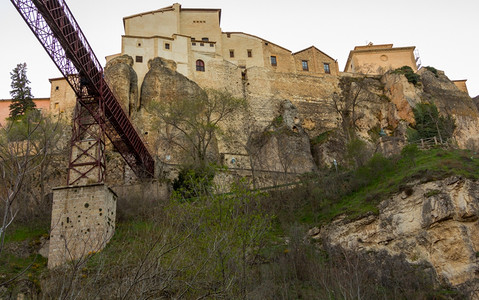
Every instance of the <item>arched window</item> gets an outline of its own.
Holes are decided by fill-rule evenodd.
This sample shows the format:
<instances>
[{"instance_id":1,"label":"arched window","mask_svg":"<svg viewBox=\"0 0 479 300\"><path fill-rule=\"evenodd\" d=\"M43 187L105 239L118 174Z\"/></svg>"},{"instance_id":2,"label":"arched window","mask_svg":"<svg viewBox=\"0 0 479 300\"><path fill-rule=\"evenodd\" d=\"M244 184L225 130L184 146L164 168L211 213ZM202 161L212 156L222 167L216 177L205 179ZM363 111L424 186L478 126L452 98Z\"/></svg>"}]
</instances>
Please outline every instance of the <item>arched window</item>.
<instances>
[{"instance_id":1,"label":"arched window","mask_svg":"<svg viewBox=\"0 0 479 300\"><path fill-rule=\"evenodd\" d=\"M204 72L205 70L205 65L203 61L201 60L197 60L196 63L196 71L199 71Z\"/></svg>"}]
</instances>

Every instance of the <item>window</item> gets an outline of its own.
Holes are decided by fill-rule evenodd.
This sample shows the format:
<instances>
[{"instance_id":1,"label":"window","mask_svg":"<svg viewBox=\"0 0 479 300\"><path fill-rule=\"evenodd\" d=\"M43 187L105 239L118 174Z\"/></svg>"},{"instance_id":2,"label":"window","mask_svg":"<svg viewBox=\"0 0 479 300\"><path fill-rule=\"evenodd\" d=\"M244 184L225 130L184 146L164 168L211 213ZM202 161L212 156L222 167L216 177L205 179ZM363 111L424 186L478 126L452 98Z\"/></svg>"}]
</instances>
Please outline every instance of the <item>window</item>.
<instances>
[{"instance_id":1,"label":"window","mask_svg":"<svg viewBox=\"0 0 479 300\"><path fill-rule=\"evenodd\" d=\"M234 50L229 50L230 59L231 58L235 57L234 56Z\"/></svg>"},{"instance_id":2,"label":"window","mask_svg":"<svg viewBox=\"0 0 479 300\"><path fill-rule=\"evenodd\" d=\"M273 66L277 66L277 60L276 56L271 56L271 65Z\"/></svg>"},{"instance_id":3,"label":"window","mask_svg":"<svg viewBox=\"0 0 479 300\"><path fill-rule=\"evenodd\" d=\"M330 71L330 67L329 63L325 63L323 64L324 66L324 71L326 74L330 74L331 73Z\"/></svg>"},{"instance_id":4,"label":"window","mask_svg":"<svg viewBox=\"0 0 479 300\"><path fill-rule=\"evenodd\" d=\"M170 44L169 43L165 43L164 46L166 50L170 50Z\"/></svg>"},{"instance_id":5,"label":"window","mask_svg":"<svg viewBox=\"0 0 479 300\"><path fill-rule=\"evenodd\" d=\"M214 47L214 44L212 43L210 43L210 47Z\"/></svg>"},{"instance_id":6,"label":"window","mask_svg":"<svg viewBox=\"0 0 479 300\"><path fill-rule=\"evenodd\" d=\"M203 61L201 60L197 60L196 63L196 71L205 72L205 65Z\"/></svg>"},{"instance_id":7,"label":"window","mask_svg":"<svg viewBox=\"0 0 479 300\"><path fill-rule=\"evenodd\" d=\"M142 44L141 43L137 43L137 46L140 47L141 47Z\"/></svg>"},{"instance_id":8,"label":"window","mask_svg":"<svg viewBox=\"0 0 479 300\"><path fill-rule=\"evenodd\" d=\"M59 109L59 102L55 102L54 105L54 109L57 110Z\"/></svg>"},{"instance_id":9,"label":"window","mask_svg":"<svg viewBox=\"0 0 479 300\"><path fill-rule=\"evenodd\" d=\"M200 46L204 46L204 43L200 43Z\"/></svg>"},{"instance_id":10,"label":"window","mask_svg":"<svg viewBox=\"0 0 479 300\"><path fill-rule=\"evenodd\" d=\"M192 42L192 46L196 46L196 42Z\"/></svg>"},{"instance_id":11,"label":"window","mask_svg":"<svg viewBox=\"0 0 479 300\"><path fill-rule=\"evenodd\" d=\"M302 60L302 69L305 71L309 71L308 61L306 60Z\"/></svg>"},{"instance_id":12,"label":"window","mask_svg":"<svg viewBox=\"0 0 479 300\"><path fill-rule=\"evenodd\" d=\"M194 42L195 40L194 36L193 38L192 36L191 41Z\"/></svg>"},{"instance_id":13,"label":"window","mask_svg":"<svg viewBox=\"0 0 479 300\"><path fill-rule=\"evenodd\" d=\"M143 61L143 57L141 56L136 56L135 61L138 63L142 63Z\"/></svg>"},{"instance_id":14,"label":"window","mask_svg":"<svg viewBox=\"0 0 479 300\"><path fill-rule=\"evenodd\" d=\"M230 38L231 36L231 34L229 33L227 33L227 38Z\"/></svg>"},{"instance_id":15,"label":"window","mask_svg":"<svg viewBox=\"0 0 479 300\"><path fill-rule=\"evenodd\" d=\"M202 41L209 41L209 38L208 37L204 37L203 36Z\"/></svg>"},{"instance_id":16,"label":"window","mask_svg":"<svg viewBox=\"0 0 479 300\"><path fill-rule=\"evenodd\" d=\"M247 51L247 55L250 59L252 56L252 51L253 50L249 49Z\"/></svg>"}]
</instances>

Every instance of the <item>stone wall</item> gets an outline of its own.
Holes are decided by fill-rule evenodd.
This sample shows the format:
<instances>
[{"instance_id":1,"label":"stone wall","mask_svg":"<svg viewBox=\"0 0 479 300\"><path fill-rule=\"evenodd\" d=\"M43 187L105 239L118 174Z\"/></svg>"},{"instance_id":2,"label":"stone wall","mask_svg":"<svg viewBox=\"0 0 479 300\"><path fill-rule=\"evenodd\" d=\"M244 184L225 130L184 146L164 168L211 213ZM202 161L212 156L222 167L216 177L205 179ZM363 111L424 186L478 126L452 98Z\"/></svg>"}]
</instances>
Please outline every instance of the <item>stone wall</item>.
<instances>
[{"instance_id":1,"label":"stone wall","mask_svg":"<svg viewBox=\"0 0 479 300\"><path fill-rule=\"evenodd\" d=\"M96 184L92 185L76 186L53 188L53 199L51 228L48 261L48 267L53 268L71 260L81 259L95 252L102 250L114 234L116 213L116 196L105 184Z\"/></svg>"}]
</instances>

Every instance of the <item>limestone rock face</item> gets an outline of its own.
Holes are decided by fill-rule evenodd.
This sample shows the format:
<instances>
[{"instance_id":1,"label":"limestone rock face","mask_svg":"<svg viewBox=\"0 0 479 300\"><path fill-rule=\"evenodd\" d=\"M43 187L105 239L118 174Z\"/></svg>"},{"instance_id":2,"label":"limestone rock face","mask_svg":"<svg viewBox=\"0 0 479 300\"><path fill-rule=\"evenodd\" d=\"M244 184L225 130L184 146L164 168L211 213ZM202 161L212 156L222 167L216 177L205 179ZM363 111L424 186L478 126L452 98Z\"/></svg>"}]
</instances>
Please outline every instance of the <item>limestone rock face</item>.
<instances>
[{"instance_id":1,"label":"limestone rock face","mask_svg":"<svg viewBox=\"0 0 479 300\"><path fill-rule=\"evenodd\" d=\"M136 72L132 69L133 63L133 58L127 55L124 55L117 57L108 62L105 68L105 79L122 107L128 115L130 115L139 108L138 101L138 80Z\"/></svg>"},{"instance_id":2,"label":"limestone rock face","mask_svg":"<svg viewBox=\"0 0 479 300\"><path fill-rule=\"evenodd\" d=\"M370 215L354 221L348 221L343 217L336 220L322 229L321 237L336 245L352 250L379 251L385 250L391 255L404 253L410 263L428 262L435 268L440 280L458 287L473 286L477 290L479 286L479 266L476 254L479 250L479 186L478 182L456 177L451 177L443 180L424 183L417 182L410 185L405 191L386 200L381 203L379 215Z\"/></svg>"},{"instance_id":3,"label":"limestone rock face","mask_svg":"<svg viewBox=\"0 0 479 300\"><path fill-rule=\"evenodd\" d=\"M454 137L461 148L473 148L477 149L479 146L479 113L477 107L467 93L460 90L444 75L439 72L437 76L433 73L424 68L419 71L423 85L424 95L425 100L430 101L435 103L441 113L445 115L449 114L453 116L456 122L456 129L454 133Z\"/></svg>"},{"instance_id":4,"label":"limestone rock face","mask_svg":"<svg viewBox=\"0 0 479 300\"><path fill-rule=\"evenodd\" d=\"M145 77L141 87L140 106L144 108L148 106L153 101L173 101L176 99L187 98L200 92L201 88L197 84L178 72L176 72L176 62L157 57L148 62L149 70Z\"/></svg>"},{"instance_id":5,"label":"limestone rock face","mask_svg":"<svg viewBox=\"0 0 479 300\"><path fill-rule=\"evenodd\" d=\"M389 116L390 122L395 123L400 120L404 120L411 124L415 124L412 107L421 102L421 91L416 88L407 81L406 77L398 74L387 73L380 79L384 86L385 95L390 98L391 102L395 105L397 112L396 116Z\"/></svg>"},{"instance_id":6,"label":"limestone rock face","mask_svg":"<svg viewBox=\"0 0 479 300\"><path fill-rule=\"evenodd\" d=\"M316 170L310 148L309 138L302 127L298 115L296 107L288 100L284 100L281 104L280 115L275 118L272 123L258 138L254 152L256 153L254 158L256 166L263 170L288 173L296 173L300 174Z\"/></svg>"},{"instance_id":7,"label":"limestone rock face","mask_svg":"<svg viewBox=\"0 0 479 300\"><path fill-rule=\"evenodd\" d=\"M479 96L475 96L477 97L472 98L473 102L479 110Z\"/></svg>"}]
</instances>

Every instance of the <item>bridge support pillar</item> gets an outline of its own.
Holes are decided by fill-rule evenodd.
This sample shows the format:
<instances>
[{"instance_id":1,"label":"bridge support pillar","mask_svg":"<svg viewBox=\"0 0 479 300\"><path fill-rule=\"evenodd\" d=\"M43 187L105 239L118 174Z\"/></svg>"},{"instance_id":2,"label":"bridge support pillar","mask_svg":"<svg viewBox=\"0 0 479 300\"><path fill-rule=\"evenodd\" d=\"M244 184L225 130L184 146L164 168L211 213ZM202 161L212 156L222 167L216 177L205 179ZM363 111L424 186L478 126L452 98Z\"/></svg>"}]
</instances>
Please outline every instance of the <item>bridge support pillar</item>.
<instances>
[{"instance_id":1,"label":"bridge support pillar","mask_svg":"<svg viewBox=\"0 0 479 300\"><path fill-rule=\"evenodd\" d=\"M102 182L98 184L71 186L54 188L50 240L48 260L48 268L53 268L70 261L85 259L90 255L103 249L114 234L115 227L116 207L116 194Z\"/></svg>"}]
</instances>

